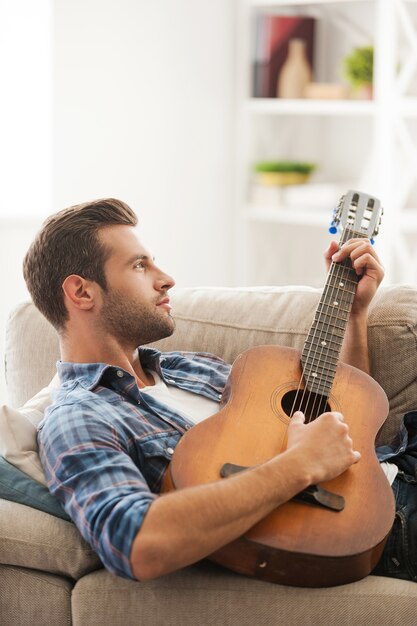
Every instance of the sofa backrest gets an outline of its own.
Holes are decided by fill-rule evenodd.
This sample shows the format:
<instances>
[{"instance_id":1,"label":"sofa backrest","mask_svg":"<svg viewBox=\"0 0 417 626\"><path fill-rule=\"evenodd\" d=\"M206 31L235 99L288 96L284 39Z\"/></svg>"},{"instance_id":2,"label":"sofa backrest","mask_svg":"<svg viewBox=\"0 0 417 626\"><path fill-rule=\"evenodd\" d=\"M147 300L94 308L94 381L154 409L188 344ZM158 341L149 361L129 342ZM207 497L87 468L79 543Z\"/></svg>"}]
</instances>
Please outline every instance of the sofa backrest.
<instances>
[{"instance_id":1,"label":"sofa backrest","mask_svg":"<svg viewBox=\"0 0 417 626\"><path fill-rule=\"evenodd\" d=\"M174 335L153 345L164 351L177 350L206 351L216 354L231 362L243 351L256 345L271 344L283 345L301 349L313 319L320 295L320 290L304 287L238 288L216 288L177 289L172 297L173 315L176 321L176 330ZM399 420L405 411L417 408L417 290L410 286L389 286L380 288L371 305L368 332L372 374L386 392L390 402L390 415L382 430L379 441L386 442L397 432ZM6 337L6 375L10 405L18 407L50 382L55 372L55 363L59 356L58 338L55 331L31 303L23 303L14 310L9 319Z\"/></svg>"}]
</instances>

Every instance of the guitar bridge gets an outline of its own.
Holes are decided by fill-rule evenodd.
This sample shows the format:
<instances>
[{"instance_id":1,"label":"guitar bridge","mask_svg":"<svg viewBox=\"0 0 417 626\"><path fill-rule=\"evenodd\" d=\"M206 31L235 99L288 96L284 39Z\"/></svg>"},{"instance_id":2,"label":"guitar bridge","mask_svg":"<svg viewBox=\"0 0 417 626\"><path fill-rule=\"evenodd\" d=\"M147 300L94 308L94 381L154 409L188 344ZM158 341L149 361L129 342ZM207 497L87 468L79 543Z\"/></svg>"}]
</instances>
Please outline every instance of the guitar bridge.
<instances>
[{"instance_id":1,"label":"guitar bridge","mask_svg":"<svg viewBox=\"0 0 417 626\"><path fill-rule=\"evenodd\" d=\"M305 489L294 497L293 500L297 502L306 503L321 506L337 512L339 512L343 510L345 506L345 501L344 497L329 491L317 485L311 485Z\"/></svg>"},{"instance_id":2,"label":"guitar bridge","mask_svg":"<svg viewBox=\"0 0 417 626\"><path fill-rule=\"evenodd\" d=\"M305 503L323 507L338 512L342 511L345 506L345 499L341 496L325 489L317 485L311 485L292 498L295 502ZM250 468L246 466L242 466L230 463L225 463L220 470L220 475L222 478L226 478L242 471Z\"/></svg>"}]
</instances>

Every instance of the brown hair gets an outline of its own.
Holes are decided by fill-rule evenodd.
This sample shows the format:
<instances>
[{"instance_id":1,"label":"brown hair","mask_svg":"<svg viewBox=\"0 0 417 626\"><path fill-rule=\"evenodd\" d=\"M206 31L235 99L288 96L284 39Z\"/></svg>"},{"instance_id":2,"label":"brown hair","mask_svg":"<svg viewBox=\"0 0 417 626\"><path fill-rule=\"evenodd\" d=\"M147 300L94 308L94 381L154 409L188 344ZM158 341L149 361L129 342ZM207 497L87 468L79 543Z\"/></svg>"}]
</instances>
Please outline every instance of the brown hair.
<instances>
[{"instance_id":1,"label":"brown hair","mask_svg":"<svg viewBox=\"0 0 417 626\"><path fill-rule=\"evenodd\" d=\"M63 210L51 216L46 220L26 254L23 264L23 273L26 284L35 305L57 330L62 330L68 318L68 313L64 303L64 294L61 286L67 276L74 274L96 282L105 290L107 286L104 271L104 265L111 251L99 241L98 232L101 228L111 225L137 225L137 217L133 210L126 204L116 199L108 198L76 205Z\"/></svg>"}]
</instances>

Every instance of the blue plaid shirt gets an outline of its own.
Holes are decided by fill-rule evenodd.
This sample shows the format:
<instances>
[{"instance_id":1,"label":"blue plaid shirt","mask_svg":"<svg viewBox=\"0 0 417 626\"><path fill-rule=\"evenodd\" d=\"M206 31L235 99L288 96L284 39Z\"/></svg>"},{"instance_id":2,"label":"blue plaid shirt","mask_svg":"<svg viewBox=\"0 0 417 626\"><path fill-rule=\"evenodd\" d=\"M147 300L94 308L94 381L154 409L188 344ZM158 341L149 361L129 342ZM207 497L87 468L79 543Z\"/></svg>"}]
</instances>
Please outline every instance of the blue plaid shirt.
<instances>
[{"instance_id":1,"label":"blue plaid shirt","mask_svg":"<svg viewBox=\"0 0 417 626\"><path fill-rule=\"evenodd\" d=\"M57 367L62 384L39 427L38 438L40 456L50 490L59 500L84 537L98 554L106 568L117 575L134 578L130 562L131 547L150 505L159 493L162 479L179 439L193 424L186 417L175 412L138 388L135 379L125 370L102 363L86 364L58 362ZM141 348L139 353L143 369L156 371L166 384L196 393L218 402L230 372L230 366L217 357L204 353L161 353L155 349Z\"/></svg>"}]
</instances>

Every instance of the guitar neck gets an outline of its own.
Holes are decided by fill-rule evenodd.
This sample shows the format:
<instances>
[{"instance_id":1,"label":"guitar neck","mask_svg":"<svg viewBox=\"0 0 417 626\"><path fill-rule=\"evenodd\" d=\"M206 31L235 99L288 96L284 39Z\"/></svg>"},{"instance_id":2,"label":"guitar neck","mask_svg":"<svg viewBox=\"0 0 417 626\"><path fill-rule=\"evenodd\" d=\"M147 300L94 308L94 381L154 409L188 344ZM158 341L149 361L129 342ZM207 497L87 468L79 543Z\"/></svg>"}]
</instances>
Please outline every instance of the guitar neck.
<instances>
[{"instance_id":1,"label":"guitar neck","mask_svg":"<svg viewBox=\"0 0 417 626\"><path fill-rule=\"evenodd\" d=\"M327 279L314 319L303 348L301 358L304 380L307 390L328 397L335 375L344 336L356 289L359 278L352 266L349 258L339 263L332 262ZM365 237L367 236L345 227L340 241L340 245L352 238Z\"/></svg>"}]
</instances>

